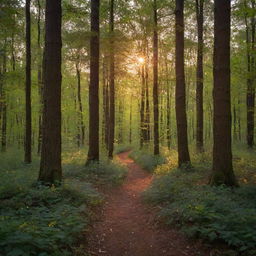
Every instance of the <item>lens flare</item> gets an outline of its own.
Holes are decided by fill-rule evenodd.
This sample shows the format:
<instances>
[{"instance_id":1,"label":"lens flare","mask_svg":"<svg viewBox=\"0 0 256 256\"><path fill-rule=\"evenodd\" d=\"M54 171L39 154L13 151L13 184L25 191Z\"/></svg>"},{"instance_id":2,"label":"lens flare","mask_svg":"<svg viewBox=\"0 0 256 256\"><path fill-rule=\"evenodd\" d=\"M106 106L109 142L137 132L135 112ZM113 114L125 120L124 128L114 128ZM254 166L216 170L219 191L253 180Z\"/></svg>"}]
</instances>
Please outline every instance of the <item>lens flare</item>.
<instances>
[{"instance_id":1,"label":"lens flare","mask_svg":"<svg viewBox=\"0 0 256 256\"><path fill-rule=\"evenodd\" d=\"M146 61L145 60L143 57L138 57L138 62L142 64Z\"/></svg>"}]
</instances>

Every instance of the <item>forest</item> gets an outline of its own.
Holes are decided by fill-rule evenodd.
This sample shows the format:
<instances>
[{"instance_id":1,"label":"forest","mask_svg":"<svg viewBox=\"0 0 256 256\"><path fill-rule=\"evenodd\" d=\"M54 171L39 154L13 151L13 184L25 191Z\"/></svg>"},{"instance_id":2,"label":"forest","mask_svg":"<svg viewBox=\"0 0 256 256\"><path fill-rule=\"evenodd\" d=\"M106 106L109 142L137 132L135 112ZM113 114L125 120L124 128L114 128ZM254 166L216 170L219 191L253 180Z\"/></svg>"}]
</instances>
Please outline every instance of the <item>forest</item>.
<instances>
[{"instance_id":1,"label":"forest","mask_svg":"<svg viewBox=\"0 0 256 256\"><path fill-rule=\"evenodd\" d=\"M256 166L255 131L256 41L256 0L0 0L0 256L100 256L256 256Z\"/></svg>"}]
</instances>

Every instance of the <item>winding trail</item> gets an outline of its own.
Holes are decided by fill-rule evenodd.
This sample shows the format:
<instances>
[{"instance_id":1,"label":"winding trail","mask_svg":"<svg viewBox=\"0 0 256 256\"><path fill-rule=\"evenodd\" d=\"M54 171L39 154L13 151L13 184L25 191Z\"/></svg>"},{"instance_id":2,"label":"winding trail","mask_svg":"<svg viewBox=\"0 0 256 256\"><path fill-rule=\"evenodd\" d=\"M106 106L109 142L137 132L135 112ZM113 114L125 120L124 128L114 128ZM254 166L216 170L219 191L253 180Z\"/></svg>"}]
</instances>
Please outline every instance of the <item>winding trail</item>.
<instances>
[{"instance_id":1,"label":"winding trail","mask_svg":"<svg viewBox=\"0 0 256 256\"><path fill-rule=\"evenodd\" d=\"M150 184L152 180L152 176L146 172L131 159L128 157L129 151L118 155L121 161L127 165L128 169L128 175L123 185L108 192L106 202L103 208L103 214L102 219L94 224L92 232L88 240L89 251L92 256L96 255L115 256L203 256L209 255L199 242L193 243L187 239L176 230L168 229L159 225L156 219L155 211L144 204L141 199L141 194Z\"/></svg>"}]
</instances>

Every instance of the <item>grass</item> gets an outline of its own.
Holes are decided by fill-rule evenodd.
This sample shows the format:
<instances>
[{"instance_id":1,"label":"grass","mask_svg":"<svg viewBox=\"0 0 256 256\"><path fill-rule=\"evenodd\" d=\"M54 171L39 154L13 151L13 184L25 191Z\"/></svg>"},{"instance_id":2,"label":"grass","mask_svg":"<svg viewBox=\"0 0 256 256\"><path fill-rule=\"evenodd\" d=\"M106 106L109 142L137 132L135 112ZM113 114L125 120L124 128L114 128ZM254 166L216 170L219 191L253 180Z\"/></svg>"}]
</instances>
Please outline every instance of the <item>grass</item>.
<instances>
[{"instance_id":1,"label":"grass","mask_svg":"<svg viewBox=\"0 0 256 256\"><path fill-rule=\"evenodd\" d=\"M255 153L244 151L242 155L239 148L234 151L234 168L241 187L232 189L224 186L218 187L211 187L207 185L211 169L211 153L207 152L199 155L191 155L194 168L191 170L181 170L176 168L177 164L177 154L174 150L169 153L164 152L166 161L165 163L156 167L154 171L155 177L153 184L144 194L145 201L161 208L159 214L162 219L167 225L178 227L189 236L199 238L207 241L211 243L223 243L231 248L232 255L256 255L256 199L255 172L256 166ZM140 163L143 159L145 167L155 165L155 159L150 159L149 163L144 162L151 156L145 157L143 152L137 161Z\"/></svg>"},{"instance_id":2,"label":"grass","mask_svg":"<svg viewBox=\"0 0 256 256\"><path fill-rule=\"evenodd\" d=\"M1 250L0 255L10 256L41 255L39 256L77 255L79 250L77 246L79 240L84 231L88 230L90 222L94 213L93 209L103 201L103 196L94 187L95 185L108 186L115 186L121 183L126 174L126 169L115 162L102 162L85 167L85 155L83 151L75 152L68 152L63 155L63 169L64 177L62 186L49 188L42 186L38 186L36 182L39 166L39 162L36 158L31 165L24 164L20 161L21 157L21 152L10 152L0 155L1 166L0 167L1 174L0 179L0 246ZM86 255L84 248L78 255Z\"/></svg>"}]
</instances>

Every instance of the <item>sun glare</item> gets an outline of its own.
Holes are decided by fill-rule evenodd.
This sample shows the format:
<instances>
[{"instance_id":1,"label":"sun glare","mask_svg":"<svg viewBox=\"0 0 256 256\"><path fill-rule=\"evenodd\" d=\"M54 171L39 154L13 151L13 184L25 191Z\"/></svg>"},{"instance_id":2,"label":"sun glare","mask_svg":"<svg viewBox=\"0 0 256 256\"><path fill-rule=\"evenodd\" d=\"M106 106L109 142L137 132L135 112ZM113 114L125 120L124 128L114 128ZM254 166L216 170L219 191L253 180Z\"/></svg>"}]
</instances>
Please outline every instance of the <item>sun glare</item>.
<instances>
[{"instance_id":1,"label":"sun glare","mask_svg":"<svg viewBox=\"0 0 256 256\"><path fill-rule=\"evenodd\" d=\"M146 61L145 60L143 57L138 57L138 62L142 64Z\"/></svg>"}]
</instances>

